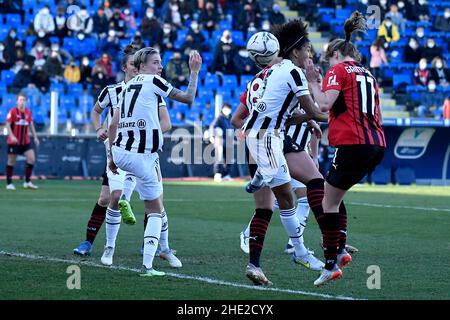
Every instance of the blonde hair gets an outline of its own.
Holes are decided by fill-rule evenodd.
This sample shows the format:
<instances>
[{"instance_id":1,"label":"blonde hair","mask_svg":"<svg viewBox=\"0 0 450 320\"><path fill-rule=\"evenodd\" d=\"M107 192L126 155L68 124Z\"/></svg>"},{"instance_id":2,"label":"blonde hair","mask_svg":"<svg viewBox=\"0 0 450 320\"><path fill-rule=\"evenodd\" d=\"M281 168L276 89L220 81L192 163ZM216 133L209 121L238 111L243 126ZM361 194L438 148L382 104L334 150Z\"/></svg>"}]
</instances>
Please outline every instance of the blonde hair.
<instances>
[{"instance_id":1,"label":"blonde hair","mask_svg":"<svg viewBox=\"0 0 450 320\"><path fill-rule=\"evenodd\" d=\"M147 63L149 57L154 54L159 54L159 50L156 49L151 47L147 47L139 50L134 54L134 64L137 69L140 70L141 65Z\"/></svg>"}]
</instances>

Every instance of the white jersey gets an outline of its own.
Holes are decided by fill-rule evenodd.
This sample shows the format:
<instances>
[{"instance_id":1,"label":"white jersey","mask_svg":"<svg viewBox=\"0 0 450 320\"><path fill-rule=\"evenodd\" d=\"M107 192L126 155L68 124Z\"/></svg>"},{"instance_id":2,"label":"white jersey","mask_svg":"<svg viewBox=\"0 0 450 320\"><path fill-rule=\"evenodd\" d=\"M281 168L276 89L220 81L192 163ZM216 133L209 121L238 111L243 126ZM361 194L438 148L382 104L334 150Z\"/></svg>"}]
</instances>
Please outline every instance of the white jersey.
<instances>
[{"instance_id":1,"label":"white jersey","mask_svg":"<svg viewBox=\"0 0 450 320\"><path fill-rule=\"evenodd\" d=\"M311 139L312 136L311 131L308 127L308 126L307 122L303 122L303 123L295 125L290 125L287 129L287 130L286 134L292 138L292 141L299 145L302 149L306 150L308 144ZM301 113L305 113L303 109L299 109Z\"/></svg>"},{"instance_id":2,"label":"white jersey","mask_svg":"<svg viewBox=\"0 0 450 320\"><path fill-rule=\"evenodd\" d=\"M108 126L114 113L114 109L118 108L119 98L120 94L125 86L126 85L124 81L111 85L109 85L102 90L98 98L97 102L102 109L110 108L108 112L107 121Z\"/></svg>"},{"instance_id":3,"label":"white jersey","mask_svg":"<svg viewBox=\"0 0 450 320\"><path fill-rule=\"evenodd\" d=\"M165 105L162 97L167 97L173 89L172 85L162 78L156 75L140 74L127 83L120 98L120 118L118 126L118 133L114 145L131 152L140 153L154 153L162 148L163 138L159 120L159 107Z\"/></svg>"},{"instance_id":4,"label":"white jersey","mask_svg":"<svg viewBox=\"0 0 450 320\"><path fill-rule=\"evenodd\" d=\"M262 96L257 102L250 115L247 119L243 127L243 131L250 137L257 137L259 132L271 133L275 131L283 131L287 119L297 107L298 103L298 97L310 94L307 81L302 70L294 65L290 60L284 59L283 61L273 66L268 70L267 75L264 80L264 91Z\"/></svg>"}]
</instances>

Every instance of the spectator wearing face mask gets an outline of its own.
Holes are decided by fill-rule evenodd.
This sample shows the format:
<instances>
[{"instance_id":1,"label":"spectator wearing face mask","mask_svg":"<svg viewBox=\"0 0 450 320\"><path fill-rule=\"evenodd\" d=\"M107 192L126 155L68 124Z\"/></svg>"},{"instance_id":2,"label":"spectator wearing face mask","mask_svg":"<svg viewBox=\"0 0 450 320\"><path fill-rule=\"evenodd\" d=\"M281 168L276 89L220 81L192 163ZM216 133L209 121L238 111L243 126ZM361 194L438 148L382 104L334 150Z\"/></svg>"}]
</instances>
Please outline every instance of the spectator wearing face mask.
<instances>
[{"instance_id":1,"label":"spectator wearing face mask","mask_svg":"<svg viewBox=\"0 0 450 320\"><path fill-rule=\"evenodd\" d=\"M39 66L43 66L47 58L48 54L47 49L42 41L37 41L34 47L31 50L29 54L35 58L34 63L35 67Z\"/></svg>"},{"instance_id":2,"label":"spectator wearing face mask","mask_svg":"<svg viewBox=\"0 0 450 320\"><path fill-rule=\"evenodd\" d=\"M203 47L201 43L196 43L194 40L194 39L191 34L188 34L184 43L183 44L181 48L181 52L186 60L189 58L189 55L192 50L196 50L201 53L203 51Z\"/></svg>"},{"instance_id":3,"label":"spectator wearing face mask","mask_svg":"<svg viewBox=\"0 0 450 320\"><path fill-rule=\"evenodd\" d=\"M176 30L173 30L172 26L168 23L164 23L163 28L163 33L161 42L161 46L163 49L163 51L167 51L165 50L172 51L174 48L174 41L175 43L177 37Z\"/></svg>"},{"instance_id":4,"label":"spectator wearing face mask","mask_svg":"<svg viewBox=\"0 0 450 320\"><path fill-rule=\"evenodd\" d=\"M165 67L165 71L166 79L176 87L184 86L188 84L189 68L186 62L182 60L182 56L180 52L175 52L172 58Z\"/></svg>"},{"instance_id":5,"label":"spectator wearing face mask","mask_svg":"<svg viewBox=\"0 0 450 320\"><path fill-rule=\"evenodd\" d=\"M386 14L386 18L389 17L392 21L394 25L398 26L400 32L404 32L405 30L405 20L403 16L403 14L398 11L398 6L395 4L391 4L389 13Z\"/></svg>"},{"instance_id":6,"label":"spectator wearing face mask","mask_svg":"<svg viewBox=\"0 0 450 320\"><path fill-rule=\"evenodd\" d=\"M175 28L181 28L183 25L182 17L180 12L179 9L178 1L176 0L172 0L169 2L167 14L165 21L170 23L172 25L177 27Z\"/></svg>"},{"instance_id":7,"label":"spectator wearing face mask","mask_svg":"<svg viewBox=\"0 0 450 320\"><path fill-rule=\"evenodd\" d=\"M61 6L58 6L57 10L57 14L54 18L55 30L53 34L59 38L59 42L62 46L63 42L63 38L67 36L68 36L68 30L66 20L65 12L65 8Z\"/></svg>"},{"instance_id":8,"label":"spectator wearing face mask","mask_svg":"<svg viewBox=\"0 0 450 320\"><path fill-rule=\"evenodd\" d=\"M54 32L55 30L55 24L54 19L50 12L50 7L46 4L36 15L34 21L34 29L35 31L38 35L38 37L42 38Z\"/></svg>"},{"instance_id":9,"label":"spectator wearing face mask","mask_svg":"<svg viewBox=\"0 0 450 320\"><path fill-rule=\"evenodd\" d=\"M450 8L446 8L444 12L443 16L439 15L437 16L435 21L434 24L434 29L438 31L445 32L450 32Z\"/></svg>"},{"instance_id":10,"label":"spectator wearing face mask","mask_svg":"<svg viewBox=\"0 0 450 320\"><path fill-rule=\"evenodd\" d=\"M378 37L371 46L370 49L371 57L370 62L370 66L372 73L379 83L380 81L381 83L380 74L381 76L380 69L380 68L382 64L386 65L388 64L388 60L387 60L384 48L384 38L382 37Z\"/></svg>"},{"instance_id":11,"label":"spectator wearing face mask","mask_svg":"<svg viewBox=\"0 0 450 320\"><path fill-rule=\"evenodd\" d=\"M99 49L100 53L101 52L107 53L110 57L117 57L121 49L119 39L116 35L116 32L113 30L109 30L108 33L108 37L100 42Z\"/></svg>"},{"instance_id":12,"label":"spectator wearing face mask","mask_svg":"<svg viewBox=\"0 0 450 320\"><path fill-rule=\"evenodd\" d=\"M133 39L131 43L134 47L138 49L138 50L143 48L147 46L145 44L144 42L140 33L141 32L137 32L133 38Z\"/></svg>"},{"instance_id":13,"label":"spectator wearing face mask","mask_svg":"<svg viewBox=\"0 0 450 320\"><path fill-rule=\"evenodd\" d=\"M11 58L9 54L6 50L5 44L4 43L0 41L0 71L9 69L11 65Z\"/></svg>"},{"instance_id":14,"label":"spectator wearing face mask","mask_svg":"<svg viewBox=\"0 0 450 320\"><path fill-rule=\"evenodd\" d=\"M280 8L278 4L274 4L272 8L269 12L269 20L271 25L273 25L280 24L280 25L285 23L285 17L282 12L281 14Z\"/></svg>"},{"instance_id":15,"label":"spectator wearing face mask","mask_svg":"<svg viewBox=\"0 0 450 320\"><path fill-rule=\"evenodd\" d=\"M72 60L67 66L64 71L64 77L66 81L70 84L78 83L79 82L81 78L81 74L80 69L76 64L74 60Z\"/></svg>"},{"instance_id":16,"label":"spectator wearing face mask","mask_svg":"<svg viewBox=\"0 0 450 320\"><path fill-rule=\"evenodd\" d=\"M58 53L56 51L52 51L48 58L43 66L43 70L47 73L50 79L58 82L63 80L63 76L64 70L61 62L58 57Z\"/></svg>"},{"instance_id":17,"label":"spectator wearing face mask","mask_svg":"<svg viewBox=\"0 0 450 320\"><path fill-rule=\"evenodd\" d=\"M56 52L58 58L63 65L67 63L72 60L72 56L68 51L63 48L57 43L53 43L50 48L51 50L51 52Z\"/></svg>"},{"instance_id":18,"label":"spectator wearing face mask","mask_svg":"<svg viewBox=\"0 0 450 320\"><path fill-rule=\"evenodd\" d=\"M183 21L190 20L192 19L194 12L198 11L198 2L190 0L179 0L178 3L179 7L179 11L183 20Z\"/></svg>"},{"instance_id":19,"label":"spectator wearing face mask","mask_svg":"<svg viewBox=\"0 0 450 320\"><path fill-rule=\"evenodd\" d=\"M93 19L88 12L87 7L83 5L79 11L74 15L73 15L68 19L67 24L71 34L75 34L79 40L84 40L84 38L90 36L93 31L94 24Z\"/></svg>"},{"instance_id":20,"label":"spectator wearing face mask","mask_svg":"<svg viewBox=\"0 0 450 320\"><path fill-rule=\"evenodd\" d=\"M205 46L205 42L206 40L204 34L201 32L200 27L197 21L195 19L191 24L188 32L188 36L191 36L193 40L193 47L197 48L201 48L200 52L201 51L208 49L208 46Z\"/></svg>"},{"instance_id":21,"label":"spectator wearing face mask","mask_svg":"<svg viewBox=\"0 0 450 320\"><path fill-rule=\"evenodd\" d=\"M253 6L249 3L245 3L245 0L244 3L243 10L238 11L240 12L237 19L238 23L238 29L244 32L244 38L247 38L247 31L252 24L256 29L259 25L259 22L257 18L257 13L255 10L254 6Z\"/></svg>"},{"instance_id":22,"label":"spectator wearing face mask","mask_svg":"<svg viewBox=\"0 0 450 320\"><path fill-rule=\"evenodd\" d=\"M431 75L431 79L433 79L437 85L441 86L445 88L449 86L450 80L450 71L447 67L446 63L443 59L439 57L435 57L432 61Z\"/></svg>"},{"instance_id":23,"label":"spectator wearing face mask","mask_svg":"<svg viewBox=\"0 0 450 320\"><path fill-rule=\"evenodd\" d=\"M91 78L92 72L92 68L89 63L89 58L86 56L85 56L81 59L80 74L80 81L83 85L83 88L86 89L87 85L87 83L91 83L92 81L92 76Z\"/></svg>"},{"instance_id":24,"label":"spectator wearing face mask","mask_svg":"<svg viewBox=\"0 0 450 320\"><path fill-rule=\"evenodd\" d=\"M416 4L414 6L415 14L419 19L421 21L428 21L430 18L430 14L429 10L428 5L425 0L417 0Z\"/></svg>"},{"instance_id":25,"label":"spectator wearing face mask","mask_svg":"<svg viewBox=\"0 0 450 320\"><path fill-rule=\"evenodd\" d=\"M426 87L430 79L431 75L430 71L427 67L427 61L425 58L421 58L419 62L419 66L414 72L414 84L417 85Z\"/></svg>"},{"instance_id":26,"label":"spectator wearing face mask","mask_svg":"<svg viewBox=\"0 0 450 320\"><path fill-rule=\"evenodd\" d=\"M11 28L11 29L8 33L5 39L5 49L8 54L13 57L16 45L16 42L19 41L22 43L22 47L23 46L23 42L21 40L17 39L17 31L15 28Z\"/></svg>"},{"instance_id":27,"label":"spectator wearing face mask","mask_svg":"<svg viewBox=\"0 0 450 320\"><path fill-rule=\"evenodd\" d=\"M246 75L253 75L257 73L258 69L253 61L250 59L249 54L245 47L238 47L238 52L235 56L234 60L234 64L236 67L235 72L239 75L245 74Z\"/></svg>"},{"instance_id":28,"label":"spectator wearing face mask","mask_svg":"<svg viewBox=\"0 0 450 320\"><path fill-rule=\"evenodd\" d=\"M436 84L434 80L430 80L427 87L427 91L421 94L420 104L417 110L418 116L422 118L431 116L436 113L438 113L440 108L443 104L444 100L444 96L443 92L437 91L436 88Z\"/></svg>"},{"instance_id":29,"label":"spectator wearing face mask","mask_svg":"<svg viewBox=\"0 0 450 320\"><path fill-rule=\"evenodd\" d=\"M120 8L116 7L114 11L113 15L109 22L109 28L115 31L118 37L121 38L125 38L125 34L127 29L125 20L124 19L124 15L121 13Z\"/></svg>"},{"instance_id":30,"label":"spectator wearing face mask","mask_svg":"<svg viewBox=\"0 0 450 320\"><path fill-rule=\"evenodd\" d=\"M212 35L212 33L216 28L216 24L219 19L219 16L215 9L215 5L211 2L207 2L204 9L201 14L200 17L199 22L203 25L203 29L208 31L209 33L209 37L213 36Z\"/></svg>"},{"instance_id":31,"label":"spectator wearing face mask","mask_svg":"<svg viewBox=\"0 0 450 320\"><path fill-rule=\"evenodd\" d=\"M92 73L93 71L92 78L92 84L91 93L94 97L98 97L104 87L110 83L110 81L108 81L108 77L104 70L105 69L101 66L97 65L93 68Z\"/></svg>"},{"instance_id":32,"label":"spectator wearing face mask","mask_svg":"<svg viewBox=\"0 0 450 320\"><path fill-rule=\"evenodd\" d=\"M106 37L109 30L109 24L108 19L105 14L105 11L103 7L100 7L97 11L93 18L93 34L97 34L100 38L104 38Z\"/></svg>"},{"instance_id":33,"label":"spectator wearing face mask","mask_svg":"<svg viewBox=\"0 0 450 320\"><path fill-rule=\"evenodd\" d=\"M378 32L378 37L384 37L386 42L389 44L391 42L396 42L400 39L400 35L397 26L392 22L391 18L387 17L386 17L379 29Z\"/></svg>"},{"instance_id":34,"label":"spectator wearing face mask","mask_svg":"<svg viewBox=\"0 0 450 320\"><path fill-rule=\"evenodd\" d=\"M442 49L436 45L436 43L434 39L432 38L428 38L426 42L426 45L423 51L423 57L427 59L427 61L432 61L435 57L440 56L442 56Z\"/></svg>"},{"instance_id":35,"label":"spectator wearing face mask","mask_svg":"<svg viewBox=\"0 0 450 320\"><path fill-rule=\"evenodd\" d=\"M96 64L96 66L98 66L102 67L105 71L106 75L108 79L107 80L113 79L114 75L113 72L113 68L111 60L108 54L107 53L103 53L100 59L99 59L95 62Z\"/></svg>"},{"instance_id":36,"label":"spectator wearing face mask","mask_svg":"<svg viewBox=\"0 0 450 320\"><path fill-rule=\"evenodd\" d=\"M421 58L422 58L423 54L423 48L419 46L419 44L417 40L413 37L412 36L409 40L408 44L405 48L403 56L403 61L407 63L418 63Z\"/></svg>"},{"instance_id":37,"label":"spectator wearing face mask","mask_svg":"<svg viewBox=\"0 0 450 320\"><path fill-rule=\"evenodd\" d=\"M144 39L148 40L151 47L156 43L162 43L162 36L163 32L159 21L156 17L154 13L154 7L148 7L145 12L145 15L142 21L141 26L141 33Z\"/></svg>"},{"instance_id":38,"label":"spectator wearing face mask","mask_svg":"<svg viewBox=\"0 0 450 320\"><path fill-rule=\"evenodd\" d=\"M129 7L127 6L123 12L124 16L123 17L127 29L137 29L137 24L133 14L132 13Z\"/></svg>"},{"instance_id":39,"label":"spectator wearing face mask","mask_svg":"<svg viewBox=\"0 0 450 320\"><path fill-rule=\"evenodd\" d=\"M49 91L50 85L51 83L48 75L44 70L42 66L38 66L40 67L37 67L34 73L32 79L34 85L38 88L41 93L45 94Z\"/></svg>"},{"instance_id":40,"label":"spectator wearing face mask","mask_svg":"<svg viewBox=\"0 0 450 320\"><path fill-rule=\"evenodd\" d=\"M424 44L425 38L425 31L423 27L418 27L416 30L416 38L419 43L420 44Z\"/></svg>"},{"instance_id":41,"label":"spectator wearing face mask","mask_svg":"<svg viewBox=\"0 0 450 320\"><path fill-rule=\"evenodd\" d=\"M230 31L225 30L219 42L216 47L213 60L212 67L212 72L220 72L226 74L231 74L235 71L234 59L236 52L235 46L232 40Z\"/></svg>"},{"instance_id":42,"label":"spectator wearing face mask","mask_svg":"<svg viewBox=\"0 0 450 320\"><path fill-rule=\"evenodd\" d=\"M19 93L22 89L28 86L32 81L32 79L31 66L27 64L24 64L20 71L16 74L13 81L11 91L15 94Z\"/></svg>"}]
</instances>

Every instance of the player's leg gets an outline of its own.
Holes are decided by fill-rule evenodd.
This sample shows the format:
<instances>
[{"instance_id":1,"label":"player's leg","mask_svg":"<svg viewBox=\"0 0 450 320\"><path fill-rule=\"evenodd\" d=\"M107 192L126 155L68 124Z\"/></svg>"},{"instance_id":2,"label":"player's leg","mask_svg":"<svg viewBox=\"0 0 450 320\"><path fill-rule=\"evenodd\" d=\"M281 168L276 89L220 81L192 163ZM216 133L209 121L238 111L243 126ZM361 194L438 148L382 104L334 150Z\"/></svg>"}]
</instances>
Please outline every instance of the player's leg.
<instances>
[{"instance_id":1,"label":"player's leg","mask_svg":"<svg viewBox=\"0 0 450 320\"><path fill-rule=\"evenodd\" d=\"M24 188L34 190L39 188L31 182L31 177L35 161L35 154L33 149L27 149L30 147L28 146L26 151L24 153L25 159L26 157L25 172L25 177Z\"/></svg>"},{"instance_id":2,"label":"player's leg","mask_svg":"<svg viewBox=\"0 0 450 320\"><path fill-rule=\"evenodd\" d=\"M6 189L9 190L15 190L15 187L12 181L13 171L15 163L16 163L17 155L15 152L15 147L13 146L8 146L8 156L6 170Z\"/></svg>"},{"instance_id":3,"label":"player's leg","mask_svg":"<svg viewBox=\"0 0 450 320\"><path fill-rule=\"evenodd\" d=\"M131 200L131 196L136 186L136 178L133 174L126 172L125 176L122 189L122 193L118 202L119 208L125 223L129 223L132 224L134 215L130 202Z\"/></svg>"},{"instance_id":4,"label":"player's leg","mask_svg":"<svg viewBox=\"0 0 450 320\"><path fill-rule=\"evenodd\" d=\"M174 268L181 268L182 264L180 260L175 256L175 252L169 248L169 232L168 215L163 205L161 215L161 231L159 243L161 249L159 253L160 258L169 262L169 265ZM163 204L163 195L161 195L160 199ZM155 255L156 257L156 252Z\"/></svg>"},{"instance_id":5,"label":"player's leg","mask_svg":"<svg viewBox=\"0 0 450 320\"><path fill-rule=\"evenodd\" d=\"M110 189L115 188L111 191L110 200L106 213L106 224L105 228L106 232L106 244L101 259L101 263L105 265L112 265L113 259L116 243L117 236L120 229L122 218L121 214L119 210L118 202L122 193L121 189L118 189L118 186L113 186L111 176L109 176Z\"/></svg>"},{"instance_id":6,"label":"player's leg","mask_svg":"<svg viewBox=\"0 0 450 320\"><path fill-rule=\"evenodd\" d=\"M101 227L105 219L107 207L109 203L110 199L110 190L108 184L108 179L105 172L103 176L102 188L97 202L94 207L87 225L86 232L86 239L78 247L73 250L74 254L81 255L91 255L92 250L92 246Z\"/></svg>"}]
</instances>

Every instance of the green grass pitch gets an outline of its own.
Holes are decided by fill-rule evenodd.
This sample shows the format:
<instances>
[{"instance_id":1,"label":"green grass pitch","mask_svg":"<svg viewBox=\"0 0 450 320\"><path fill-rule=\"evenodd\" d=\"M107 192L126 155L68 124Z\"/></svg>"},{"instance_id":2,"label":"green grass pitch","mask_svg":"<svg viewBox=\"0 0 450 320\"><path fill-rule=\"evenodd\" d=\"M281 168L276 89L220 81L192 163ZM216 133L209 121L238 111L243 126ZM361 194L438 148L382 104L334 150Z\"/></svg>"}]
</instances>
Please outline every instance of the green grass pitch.
<instances>
[{"instance_id":1,"label":"green grass pitch","mask_svg":"<svg viewBox=\"0 0 450 320\"><path fill-rule=\"evenodd\" d=\"M262 260L263 269L274 285L271 290L260 290L252 285L244 275L247 257L239 248L239 233L248 222L253 210L253 198L243 191L244 184L235 182L216 184L208 182L165 182L165 206L169 216L170 244L184 264L182 269L173 270L162 260L156 259L155 268L171 273L164 278L141 278L136 271L142 262L139 252L143 235L143 205L135 193L133 200L134 209L138 222L135 226L122 225L118 238L114 264L120 268L100 267L100 258L105 240L105 231L103 226L95 243L92 257L80 259L72 254L73 249L84 239L86 224L100 189L100 181L40 181L38 191L18 190L13 192L1 191L0 200L2 204L0 230L0 299L269 299L328 299L343 298L366 299L450 299L450 283L447 278L450 262L450 189L441 187L397 186L357 186L347 196L349 243L359 248L352 265L344 270L344 278L321 288L314 288L313 282L319 274L292 263L283 250L287 239L277 214L273 216L266 240ZM311 212L305 235L305 244L323 258L319 245L319 230ZM73 264L79 265L81 272L81 290L68 290L66 268ZM380 268L380 289L368 289L367 284L369 276L368 267L374 265Z\"/></svg>"}]
</instances>

